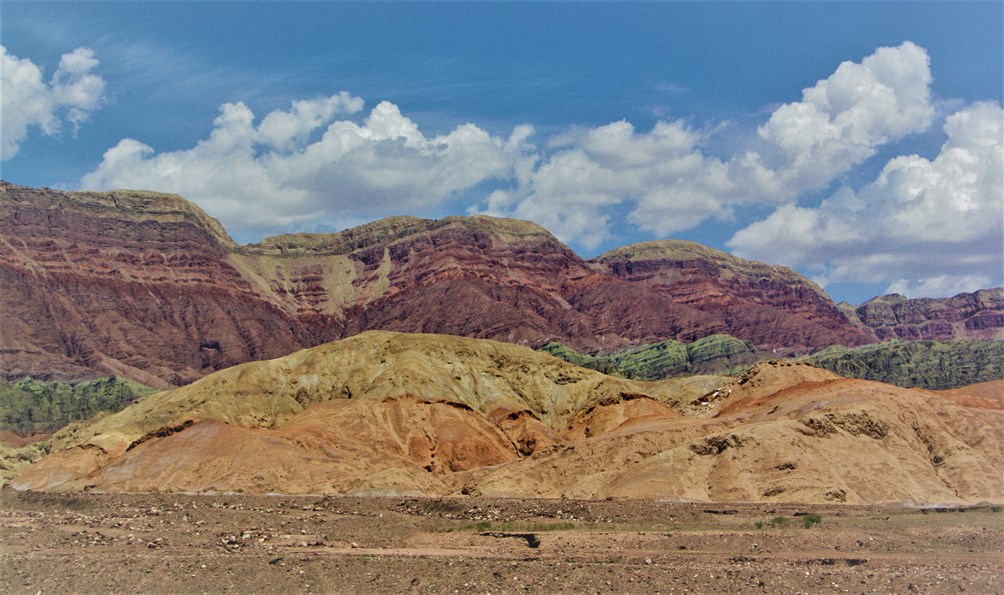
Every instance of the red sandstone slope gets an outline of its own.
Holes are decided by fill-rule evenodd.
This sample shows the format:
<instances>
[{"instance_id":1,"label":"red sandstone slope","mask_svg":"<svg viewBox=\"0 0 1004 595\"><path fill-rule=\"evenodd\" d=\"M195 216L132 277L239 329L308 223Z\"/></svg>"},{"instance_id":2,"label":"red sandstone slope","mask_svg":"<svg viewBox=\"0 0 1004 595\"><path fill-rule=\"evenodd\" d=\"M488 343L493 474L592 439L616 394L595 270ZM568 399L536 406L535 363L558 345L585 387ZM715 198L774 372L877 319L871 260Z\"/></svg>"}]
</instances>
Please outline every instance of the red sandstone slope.
<instances>
[{"instance_id":1,"label":"red sandstone slope","mask_svg":"<svg viewBox=\"0 0 1004 595\"><path fill-rule=\"evenodd\" d=\"M0 373L9 376L25 375L71 379L117 374L156 386L187 383L213 370L249 360L285 354L304 344L296 322L262 297L225 259L236 246L218 223L181 197L132 191L70 194L45 189L37 190L5 184L0 189L0 309L5 313L0 322Z\"/></svg>"},{"instance_id":2,"label":"red sandstone slope","mask_svg":"<svg viewBox=\"0 0 1004 595\"><path fill-rule=\"evenodd\" d=\"M672 301L711 315L722 323L722 331L742 339L751 340L759 347L797 353L815 350L824 345L841 344L851 346L875 341L870 333L855 328L821 288L789 268L746 260L688 241L664 240L631 245L608 252L596 259L617 277L629 281L634 286L642 286Z\"/></svg>"},{"instance_id":3,"label":"red sandstone slope","mask_svg":"<svg viewBox=\"0 0 1004 595\"><path fill-rule=\"evenodd\" d=\"M218 223L182 197L137 191L69 193L0 183L0 295L0 374L73 379L118 374L152 385L181 384L236 363L275 356L370 329L451 334L538 346L554 339L580 350L603 351L666 339L690 341L718 332L752 340L760 347L808 351L837 343L854 344L876 340L872 333L853 324L818 287L789 269L747 261L686 242L657 242L626 247L587 263L537 224L483 217L452 217L437 221L406 217L389 218L335 234L297 234L278 236L248 247L235 244Z\"/></svg>"}]
</instances>

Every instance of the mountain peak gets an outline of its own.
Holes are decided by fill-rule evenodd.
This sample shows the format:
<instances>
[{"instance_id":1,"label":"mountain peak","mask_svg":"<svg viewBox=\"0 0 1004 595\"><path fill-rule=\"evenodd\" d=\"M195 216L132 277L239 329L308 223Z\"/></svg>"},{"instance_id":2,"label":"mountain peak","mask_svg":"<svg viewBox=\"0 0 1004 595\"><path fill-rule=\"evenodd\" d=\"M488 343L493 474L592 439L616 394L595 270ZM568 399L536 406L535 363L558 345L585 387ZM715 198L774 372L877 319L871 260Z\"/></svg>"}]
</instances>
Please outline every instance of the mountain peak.
<instances>
[{"instance_id":1,"label":"mountain peak","mask_svg":"<svg viewBox=\"0 0 1004 595\"><path fill-rule=\"evenodd\" d=\"M304 254L322 255L345 254L376 244L387 243L413 234L426 232L443 226L446 222L409 216L393 216L334 233L299 233L285 234L269 237L256 244L250 245L246 248L256 252L285 254L289 255Z\"/></svg>"},{"instance_id":2,"label":"mountain peak","mask_svg":"<svg viewBox=\"0 0 1004 595\"><path fill-rule=\"evenodd\" d=\"M617 260L618 261L691 260L689 259L705 259L739 261L743 260L729 254L692 241L667 239L636 243L613 249L599 256L595 260L601 262Z\"/></svg>"},{"instance_id":3,"label":"mountain peak","mask_svg":"<svg viewBox=\"0 0 1004 595\"><path fill-rule=\"evenodd\" d=\"M236 244L219 221L209 215L195 204L180 195L142 190L122 189L104 192L88 191L65 192L48 188L38 189L2 182L0 186L0 201L18 203L44 203L74 209L85 209L91 215L102 218L167 223L189 222L207 233L222 247L233 248Z\"/></svg>"},{"instance_id":4,"label":"mountain peak","mask_svg":"<svg viewBox=\"0 0 1004 595\"><path fill-rule=\"evenodd\" d=\"M657 240L632 244L611 250L597 257L595 261L614 268L631 268L644 263L675 262L679 263L700 262L706 263L718 268L720 274L727 276L739 275L761 278L769 277L804 286L826 301L831 300L818 285L787 266L769 264L758 261L745 259L689 240Z\"/></svg>"},{"instance_id":5,"label":"mountain peak","mask_svg":"<svg viewBox=\"0 0 1004 595\"><path fill-rule=\"evenodd\" d=\"M471 216L455 216L447 217L444 221L462 225L466 227L485 231L504 239L517 240L541 240L559 242L548 230L536 223L530 221L517 219L496 217L478 214Z\"/></svg>"},{"instance_id":6,"label":"mountain peak","mask_svg":"<svg viewBox=\"0 0 1004 595\"><path fill-rule=\"evenodd\" d=\"M904 302L908 300L907 296L897 293L891 293L874 297L861 305L890 303L892 304Z\"/></svg>"},{"instance_id":7,"label":"mountain peak","mask_svg":"<svg viewBox=\"0 0 1004 595\"><path fill-rule=\"evenodd\" d=\"M427 219L410 216L392 216L334 233L302 233L284 234L267 238L258 243L247 246L247 250L257 253L293 255L329 255L346 254L375 245L388 245L405 238L418 234L427 233L450 226L459 226L483 232L506 241L537 241L541 240L559 242L547 230L533 222L480 215L468 216L451 216L441 219Z\"/></svg>"}]
</instances>

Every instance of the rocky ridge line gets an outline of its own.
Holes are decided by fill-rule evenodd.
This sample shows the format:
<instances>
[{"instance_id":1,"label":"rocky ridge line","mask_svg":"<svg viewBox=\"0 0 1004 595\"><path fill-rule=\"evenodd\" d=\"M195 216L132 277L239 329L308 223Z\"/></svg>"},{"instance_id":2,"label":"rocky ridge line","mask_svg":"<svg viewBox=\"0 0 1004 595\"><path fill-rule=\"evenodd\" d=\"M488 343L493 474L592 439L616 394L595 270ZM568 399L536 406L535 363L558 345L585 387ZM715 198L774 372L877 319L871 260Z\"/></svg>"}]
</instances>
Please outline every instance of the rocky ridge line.
<instances>
[{"instance_id":1,"label":"rocky ridge line","mask_svg":"<svg viewBox=\"0 0 1004 595\"><path fill-rule=\"evenodd\" d=\"M716 334L729 334L766 351L799 354L836 344L857 345L878 340L870 329L853 323L818 287L789 269L743 260L693 243L666 241L626 247L586 262L540 226L528 222L482 217L451 217L437 221L398 216L334 234L294 234L275 237L250 246L237 246L215 220L179 196L133 191L71 193L0 184L0 307L7 314L0 323L0 376L72 380L118 375L152 386L181 385L219 369L247 361L272 357L372 329L449 334L538 346L554 340L591 355L668 340L691 342ZM979 324L994 324L993 310Z\"/></svg>"}]
</instances>

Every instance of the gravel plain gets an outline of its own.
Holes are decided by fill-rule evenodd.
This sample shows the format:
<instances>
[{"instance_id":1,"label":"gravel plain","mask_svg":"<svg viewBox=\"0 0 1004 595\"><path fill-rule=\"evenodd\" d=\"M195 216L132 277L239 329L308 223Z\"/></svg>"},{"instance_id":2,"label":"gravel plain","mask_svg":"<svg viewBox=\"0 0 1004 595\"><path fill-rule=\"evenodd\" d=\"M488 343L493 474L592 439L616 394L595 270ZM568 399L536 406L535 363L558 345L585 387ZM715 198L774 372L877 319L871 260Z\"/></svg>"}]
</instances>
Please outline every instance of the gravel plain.
<instances>
[{"instance_id":1,"label":"gravel plain","mask_svg":"<svg viewBox=\"0 0 1004 595\"><path fill-rule=\"evenodd\" d=\"M1004 588L1004 513L996 506L925 510L896 507L820 506L684 503L627 500L591 501L461 498L380 498L154 494L144 495L54 494L8 491L0 491L0 593L608 593L742 593L1000 593Z\"/></svg>"}]
</instances>

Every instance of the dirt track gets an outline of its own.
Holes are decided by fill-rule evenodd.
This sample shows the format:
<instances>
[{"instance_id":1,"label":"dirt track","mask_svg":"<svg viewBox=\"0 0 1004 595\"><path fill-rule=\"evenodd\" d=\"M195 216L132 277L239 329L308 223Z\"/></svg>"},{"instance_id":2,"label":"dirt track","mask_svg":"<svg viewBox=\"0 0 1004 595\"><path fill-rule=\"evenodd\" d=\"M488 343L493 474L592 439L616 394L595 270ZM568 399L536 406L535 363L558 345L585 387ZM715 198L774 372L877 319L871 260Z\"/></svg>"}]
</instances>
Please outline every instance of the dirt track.
<instances>
[{"instance_id":1,"label":"dirt track","mask_svg":"<svg viewBox=\"0 0 1004 595\"><path fill-rule=\"evenodd\" d=\"M0 593L217 592L437 592L454 593L581 592L698 592L999 593L1004 591L1004 512L987 506L948 512L873 507L687 504L642 501L606 501L292 497L139 495L131 496L38 494L0 491ZM819 514L822 521L805 529L806 513Z\"/></svg>"}]
</instances>

